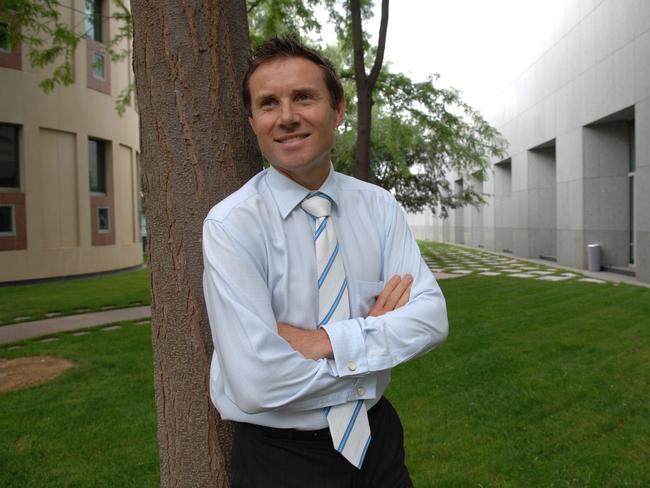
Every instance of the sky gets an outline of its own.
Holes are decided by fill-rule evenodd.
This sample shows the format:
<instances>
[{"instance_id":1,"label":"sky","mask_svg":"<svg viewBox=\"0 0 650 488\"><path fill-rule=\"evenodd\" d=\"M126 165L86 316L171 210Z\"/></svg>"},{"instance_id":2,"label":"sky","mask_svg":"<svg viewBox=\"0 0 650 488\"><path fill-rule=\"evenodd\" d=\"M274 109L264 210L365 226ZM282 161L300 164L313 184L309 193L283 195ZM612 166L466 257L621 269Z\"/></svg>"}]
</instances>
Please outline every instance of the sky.
<instances>
[{"instance_id":1,"label":"sky","mask_svg":"<svg viewBox=\"0 0 650 488\"><path fill-rule=\"evenodd\" d=\"M430 74L436 73L440 75L439 83L445 86L452 86L462 91L464 100L480 110L488 105L489 101L533 61L535 53L539 54L557 8L563 8L564 0L393 0L390 4L385 60L391 62L393 70L407 73L415 80L422 81ZM374 19L365 26L367 31L376 38L379 28L380 0L376 0L376 14ZM327 41L331 33L324 31L323 38Z\"/></svg>"}]
</instances>

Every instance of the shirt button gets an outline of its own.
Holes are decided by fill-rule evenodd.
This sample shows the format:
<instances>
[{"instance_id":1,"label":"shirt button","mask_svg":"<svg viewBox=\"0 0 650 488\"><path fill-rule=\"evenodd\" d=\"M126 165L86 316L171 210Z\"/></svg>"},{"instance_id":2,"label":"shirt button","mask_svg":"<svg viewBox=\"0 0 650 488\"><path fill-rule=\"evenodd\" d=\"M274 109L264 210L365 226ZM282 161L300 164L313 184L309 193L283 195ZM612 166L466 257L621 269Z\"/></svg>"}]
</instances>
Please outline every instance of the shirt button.
<instances>
[{"instance_id":1,"label":"shirt button","mask_svg":"<svg viewBox=\"0 0 650 488\"><path fill-rule=\"evenodd\" d=\"M357 393L360 397L364 395L365 393L365 389L363 387L359 387L358 389L357 387Z\"/></svg>"},{"instance_id":2,"label":"shirt button","mask_svg":"<svg viewBox=\"0 0 650 488\"><path fill-rule=\"evenodd\" d=\"M353 361L349 361L347 364L347 368L351 371L355 371L356 369L356 363Z\"/></svg>"}]
</instances>

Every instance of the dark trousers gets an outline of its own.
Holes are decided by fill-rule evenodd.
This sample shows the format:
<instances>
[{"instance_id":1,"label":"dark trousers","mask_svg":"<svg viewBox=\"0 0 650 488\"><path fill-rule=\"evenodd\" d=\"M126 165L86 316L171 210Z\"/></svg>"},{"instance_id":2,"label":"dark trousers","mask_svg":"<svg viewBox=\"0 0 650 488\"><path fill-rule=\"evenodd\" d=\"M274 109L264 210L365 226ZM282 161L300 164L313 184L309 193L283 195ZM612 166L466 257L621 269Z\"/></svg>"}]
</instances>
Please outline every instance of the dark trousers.
<instances>
[{"instance_id":1,"label":"dark trousers","mask_svg":"<svg viewBox=\"0 0 650 488\"><path fill-rule=\"evenodd\" d=\"M368 413L372 439L361 470L357 469L335 450L327 429L308 433L287 429L273 429L242 423L236 424L232 455L231 488L408 488L413 486L404 462L403 431L399 418L389 401L383 397Z\"/></svg>"}]
</instances>

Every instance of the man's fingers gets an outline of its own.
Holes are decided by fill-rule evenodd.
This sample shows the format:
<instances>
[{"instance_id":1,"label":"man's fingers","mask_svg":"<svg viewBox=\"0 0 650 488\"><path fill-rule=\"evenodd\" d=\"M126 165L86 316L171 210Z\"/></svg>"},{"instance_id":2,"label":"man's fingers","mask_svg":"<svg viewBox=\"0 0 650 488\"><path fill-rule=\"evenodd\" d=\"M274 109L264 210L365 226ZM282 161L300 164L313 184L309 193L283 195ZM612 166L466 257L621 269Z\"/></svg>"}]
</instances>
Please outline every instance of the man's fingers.
<instances>
[{"instance_id":1,"label":"man's fingers","mask_svg":"<svg viewBox=\"0 0 650 488\"><path fill-rule=\"evenodd\" d=\"M387 282L384 288L376 300L375 304L369 312L368 316L380 316L386 313L402 306L406 304L410 297L410 292L413 279L409 273L402 277L395 275Z\"/></svg>"},{"instance_id":2,"label":"man's fingers","mask_svg":"<svg viewBox=\"0 0 650 488\"><path fill-rule=\"evenodd\" d=\"M399 284L401 280L401 277L395 274L386 284L384 288L380 294L377 298L375 304L374 309L384 309L387 301L389 297L393 291Z\"/></svg>"},{"instance_id":3,"label":"man's fingers","mask_svg":"<svg viewBox=\"0 0 650 488\"><path fill-rule=\"evenodd\" d=\"M400 280L390 293L383 308L388 311L391 311L398 307L398 303L407 289L409 288L411 284L413 279L411 275L407 274L402 278Z\"/></svg>"},{"instance_id":4,"label":"man's fingers","mask_svg":"<svg viewBox=\"0 0 650 488\"><path fill-rule=\"evenodd\" d=\"M399 308L406 304L409 301L410 297L411 288L412 282L406 289L403 293L401 297L399 299L395 307L395 308Z\"/></svg>"}]
</instances>

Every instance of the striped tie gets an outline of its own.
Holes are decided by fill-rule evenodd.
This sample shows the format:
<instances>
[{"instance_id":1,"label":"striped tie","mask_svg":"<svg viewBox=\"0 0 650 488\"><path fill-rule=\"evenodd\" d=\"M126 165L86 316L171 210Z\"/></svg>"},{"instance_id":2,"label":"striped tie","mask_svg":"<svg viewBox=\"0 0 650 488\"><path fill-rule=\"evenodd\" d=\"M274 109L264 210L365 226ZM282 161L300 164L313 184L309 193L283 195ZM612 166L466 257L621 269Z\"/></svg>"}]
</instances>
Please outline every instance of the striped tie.
<instances>
[{"instance_id":1,"label":"striped tie","mask_svg":"<svg viewBox=\"0 0 650 488\"><path fill-rule=\"evenodd\" d=\"M319 327L327 323L350 318L347 281L342 258L339 252L339 246L330 216L331 204L330 198L322 193L316 193L301 202L302 208L316 220L314 236L318 277L319 301ZM366 406L363 400L359 400L324 408L324 412L327 418L334 446L343 456L357 468L361 468L371 438Z\"/></svg>"}]
</instances>

